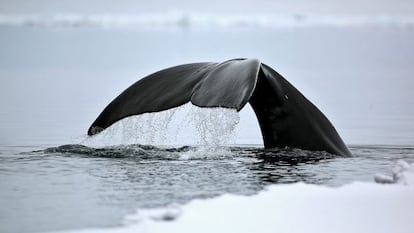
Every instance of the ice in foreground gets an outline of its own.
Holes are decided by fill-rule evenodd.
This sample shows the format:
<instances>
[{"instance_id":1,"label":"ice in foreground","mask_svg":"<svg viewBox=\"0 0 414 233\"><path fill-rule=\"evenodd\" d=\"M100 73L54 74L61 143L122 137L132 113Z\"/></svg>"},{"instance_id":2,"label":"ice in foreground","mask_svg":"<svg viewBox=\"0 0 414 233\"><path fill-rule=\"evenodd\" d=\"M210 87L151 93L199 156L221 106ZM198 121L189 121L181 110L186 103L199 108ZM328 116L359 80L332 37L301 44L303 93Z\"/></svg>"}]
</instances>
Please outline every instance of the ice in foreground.
<instances>
[{"instance_id":1,"label":"ice in foreground","mask_svg":"<svg viewBox=\"0 0 414 233\"><path fill-rule=\"evenodd\" d=\"M414 174L413 164L398 170L394 169L394 176L399 176L399 179L405 181L396 184L354 183L335 188L300 183L270 186L265 190L254 196L225 195L215 198L204 200L195 200L183 206L158 209L138 210L137 214L126 217L126 224L122 227L103 229L92 229L73 232L85 232L89 233L102 232L110 233L115 232L205 232L288 232L292 233L301 232L333 232L338 233L345 232L354 233L359 232L392 233L410 233L414 231L414 184L405 182Z\"/></svg>"}]
</instances>

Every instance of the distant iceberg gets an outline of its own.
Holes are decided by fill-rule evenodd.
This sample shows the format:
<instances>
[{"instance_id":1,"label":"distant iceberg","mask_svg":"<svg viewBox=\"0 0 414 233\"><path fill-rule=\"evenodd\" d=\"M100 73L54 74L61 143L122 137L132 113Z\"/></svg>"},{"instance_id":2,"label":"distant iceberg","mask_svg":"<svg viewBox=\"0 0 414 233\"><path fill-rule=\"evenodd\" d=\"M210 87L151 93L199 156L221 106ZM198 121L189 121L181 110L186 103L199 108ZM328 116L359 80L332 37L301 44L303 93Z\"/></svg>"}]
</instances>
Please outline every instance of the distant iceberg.
<instances>
[{"instance_id":1,"label":"distant iceberg","mask_svg":"<svg viewBox=\"0 0 414 233\"><path fill-rule=\"evenodd\" d=\"M27 15L5 14L0 14L0 26L52 27L89 27L112 28L162 29L194 29L233 28L239 29L250 28L292 28L315 27L353 27L376 26L393 26L407 28L414 28L414 17L384 16L340 16L292 14L293 15L267 14L253 14L249 15L233 14L226 15L202 13L184 13L170 12L168 13L152 13L130 14L69 14L43 15L37 15L31 14Z\"/></svg>"},{"instance_id":2,"label":"distant iceberg","mask_svg":"<svg viewBox=\"0 0 414 233\"><path fill-rule=\"evenodd\" d=\"M183 206L172 206L167 208L151 209L141 209L135 214L126 217L124 226L114 228L78 230L72 232L94 233L99 232L109 233L116 232L124 233L135 232L183 233L188 232L235 232L240 233L247 232L284 232L295 233L300 232L313 233L327 232L344 233L366 233L370 232L381 233L397 232L402 233L411 233L414 229L414 222L412 218L414 209L414 166L404 162L399 162L394 170L393 177L398 177L397 184L388 185L372 183L354 183L335 188L301 183L268 186L265 191L253 196L243 196L227 194L219 197L205 200L195 200Z\"/></svg>"}]
</instances>

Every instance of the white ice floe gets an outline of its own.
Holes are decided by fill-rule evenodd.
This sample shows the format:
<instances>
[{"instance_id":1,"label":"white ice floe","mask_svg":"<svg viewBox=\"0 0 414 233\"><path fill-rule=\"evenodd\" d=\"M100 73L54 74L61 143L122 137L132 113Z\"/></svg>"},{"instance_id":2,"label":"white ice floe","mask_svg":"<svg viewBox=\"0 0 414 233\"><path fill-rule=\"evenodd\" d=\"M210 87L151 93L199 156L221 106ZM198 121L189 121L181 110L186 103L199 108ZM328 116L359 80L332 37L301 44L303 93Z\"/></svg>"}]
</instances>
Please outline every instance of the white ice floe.
<instances>
[{"instance_id":1,"label":"white ice floe","mask_svg":"<svg viewBox=\"0 0 414 233\"><path fill-rule=\"evenodd\" d=\"M408 185L414 185L414 164L409 164L405 161L401 160L397 162L397 163L392 171L392 176L389 176L381 174L377 174L375 177L375 181L378 183L398 183Z\"/></svg>"},{"instance_id":2,"label":"white ice floe","mask_svg":"<svg viewBox=\"0 0 414 233\"><path fill-rule=\"evenodd\" d=\"M407 27L411 28L414 24L414 18L405 16L366 16L344 15L318 15L296 14L222 14L191 12L148 12L137 14L72 14L64 13L52 15L26 14L0 14L0 26L19 26L42 27L88 27L111 28L129 28L152 29L185 29L192 28L196 29L229 28L282 28L325 27L343 27L380 26L382 25Z\"/></svg>"},{"instance_id":3,"label":"white ice floe","mask_svg":"<svg viewBox=\"0 0 414 233\"><path fill-rule=\"evenodd\" d=\"M335 188L301 183L268 186L265 190L254 196L243 196L227 194L219 197L205 200L195 200L183 206L148 210L138 210L136 214L127 217L124 226L104 229L91 229L73 232L93 233L98 232L110 233L115 232L127 233L132 232L157 232L162 233L183 232L235 232L239 233L246 232L287 232L291 233L304 232L309 233L313 232L358 233L366 233L370 232L381 233L412 233L414 229L413 213L414 209L414 186L412 180L414 174L413 165L403 162L399 162L394 170L394 175L400 184L387 185L372 183L354 183Z\"/></svg>"}]
</instances>

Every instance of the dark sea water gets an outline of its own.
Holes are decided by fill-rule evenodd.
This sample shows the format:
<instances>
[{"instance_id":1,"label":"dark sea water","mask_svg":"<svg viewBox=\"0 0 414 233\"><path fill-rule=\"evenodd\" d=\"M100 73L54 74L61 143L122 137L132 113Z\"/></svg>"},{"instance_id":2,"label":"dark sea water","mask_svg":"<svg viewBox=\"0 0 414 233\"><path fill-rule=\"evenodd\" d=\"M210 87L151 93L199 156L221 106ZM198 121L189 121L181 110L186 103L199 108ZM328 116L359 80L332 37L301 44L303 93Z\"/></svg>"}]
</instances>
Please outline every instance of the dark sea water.
<instances>
[{"instance_id":1,"label":"dark sea water","mask_svg":"<svg viewBox=\"0 0 414 233\"><path fill-rule=\"evenodd\" d=\"M229 193L252 195L263 189L266 185L299 182L331 186L337 186L357 181L374 182L375 173L390 174L396 160L403 160L414 163L414 147L373 146L351 146L353 157L338 157L322 152L313 152L294 149L282 149L267 151L259 147L226 147L214 148L194 147L164 148L136 145L105 147L97 149L80 145L64 145L45 149L41 147L0 147L0 220L1 232L40 232L58 230L116 226L122 222L124 216L132 213L138 208L160 207L175 203L185 203L196 198L207 198ZM206 151L211 152L205 157Z\"/></svg>"}]
</instances>

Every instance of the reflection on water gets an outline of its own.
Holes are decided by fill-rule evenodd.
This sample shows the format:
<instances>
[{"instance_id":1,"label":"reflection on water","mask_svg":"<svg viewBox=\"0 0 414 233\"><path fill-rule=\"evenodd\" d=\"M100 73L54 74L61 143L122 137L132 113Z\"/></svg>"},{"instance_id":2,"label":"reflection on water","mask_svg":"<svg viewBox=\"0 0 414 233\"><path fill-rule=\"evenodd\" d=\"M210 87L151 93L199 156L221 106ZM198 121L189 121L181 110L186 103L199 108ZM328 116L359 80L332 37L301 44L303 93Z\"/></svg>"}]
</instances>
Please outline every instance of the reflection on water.
<instances>
[{"instance_id":1,"label":"reflection on water","mask_svg":"<svg viewBox=\"0 0 414 233\"><path fill-rule=\"evenodd\" d=\"M414 148L372 147L352 147L353 157L336 157L324 152L314 152L292 149L265 150L257 147L235 147L227 148L228 156L215 155L202 157L187 155L196 152L201 148L193 147L166 148L138 145L116 146L96 149L80 145L66 145L62 146L29 152L30 148L1 148L0 161L0 184L2 188L0 194L0 225L5 228L4 232L41 231L74 228L115 226L121 222L122 217L140 207L156 207L176 203L184 203L196 198L209 198L225 193L233 193L247 195L256 193L270 183L282 183L301 182L334 186L356 181L373 182L374 174L390 172L396 160L403 159L409 162L414 161Z\"/></svg>"}]
</instances>

